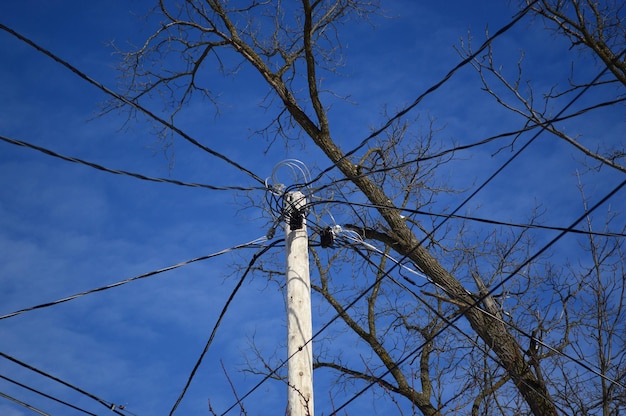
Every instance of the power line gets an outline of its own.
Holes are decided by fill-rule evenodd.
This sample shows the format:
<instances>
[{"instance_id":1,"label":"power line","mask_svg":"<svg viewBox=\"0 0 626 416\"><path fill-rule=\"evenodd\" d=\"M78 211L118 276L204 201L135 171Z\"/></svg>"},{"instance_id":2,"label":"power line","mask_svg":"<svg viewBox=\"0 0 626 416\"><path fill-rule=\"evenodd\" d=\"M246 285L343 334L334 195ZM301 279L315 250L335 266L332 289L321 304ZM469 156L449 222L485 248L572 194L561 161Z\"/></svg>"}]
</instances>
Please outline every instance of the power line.
<instances>
[{"instance_id":1,"label":"power line","mask_svg":"<svg viewBox=\"0 0 626 416\"><path fill-rule=\"evenodd\" d=\"M310 206L321 204L338 204L377 209L394 209L403 213L407 213L433 217L442 218L458 219L488 224L518 228L529 229L538 229L552 231L566 231L572 234L592 235L606 237L614 237L621 238L626 237L625 233L602 232L598 232L590 230L585 230L575 229L571 230L563 227L526 223L515 223L470 216L454 214L455 215L437 213L417 209L399 208L392 206L383 206L374 204L362 203L358 203L336 200L320 200L307 204ZM360 227L347 224L352 228L356 229Z\"/></svg>"},{"instance_id":2,"label":"power line","mask_svg":"<svg viewBox=\"0 0 626 416\"><path fill-rule=\"evenodd\" d=\"M407 111L408 111L408 110L407 109Z\"/></svg>"},{"instance_id":3,"label":"power line","mask_svg":"<svg viewBox=\"0 0 626 416\"><path fill-rule=\"evenodd\" d=\"M174 132L192 144L213 156L220 159L248 175L263 185L263 180L252 172L233 160L218 152L202 144L184 132L173 124L158 116L141 105L137 102L129 99L113 91L99 82L90 77L63 59L12 29L0 22L0 29L5 31L63 66L81 78L117 100L143 113L165 127Z\"/></svg>"},{"instance_id":4,"label":"power line","mask_svg":"<svg viewBox=\"0 0 626 416\"><path fill-rule=\"evenodd\" d=\"M24 362L5 353L0 351L0 356L38 374L57 382L71 389L80 393L101 404L111 411L119 415L125 415L116 410L116 405L98 397L93 394L86 391L61 379Z\"/></svg>"},{"instance_id":5,"label":"power line","mask_svg":"<svg viewBox=\"0 0 626 416\"><path fill-rule=\"evenodd\" d=\"M43 416L51 416L51 415L22 401L13 397L2 392L0 392L0 397L2 397L11 401L19 405L35 412Z\"/></svg>"},{"instance_id":6,"label":"power line","mask_svg":"<svg viewBox=\"0 0 626 416\"><path fill-rule=\"evenodd\" d=\"M187 380L183 389L169 413L170 416L173 415L186 393L194 377L214 339L218 329L232 301L242 285L246 277L259 257L284 240L280 240L277 240L268 245L263 247L253 256L248 265L223 307L210 335L209 339L194 366Z\"/></svg>"},{"instance_id":7,"label":"power line","mask_svg":"<svg viewBox=\"0 0 626 416\"><path fill-rule=\"evenodd\" d=\"M98 416L98 415L76 406L57 398L42 392L10 378L2 375L0 375L0 379L1 378L9 382L42 396L52 400L56 402L79 411L86 414L93 416Z\"/></svg>"},{"instance_id":8,"label":"power line","mask_svg":"<svg viewBox=\"0 0 626 416\"><path fill-rule=\"evenodd\" d=\"M204 188L206 189L224 191L238 190L242 191L261 190L266 189L262 187L219 186L196 183L188 183L172 179L149 177L142 174L127 171L108 168L98 164L73 157L63 155L46 148L41 147L36 145L15 139L0 135L0 139L8 143L32 149L53 157L72 162L88 166L104 172L133 177L137 179L148 181L174 184L180 186Z\"/></svg>"},{"instance_id":9,"label":"power line","mask_svg":"<svg viewBox=\"0 0 626 416\"><path fill-rule=\"evenodd\" d=\"M63 303L94 293L100 292L121 286L134 281L152 276L179 268L196 262L205 260L219 256L235 250L245 248L258 247L258 243L265 241L266 237L261 237L250 242L235 246L207 255L199 257L156 270L145 273L114 283L85 291L57 300L29 307L0 316L0 320L10 318L28 312L57 305Z\"/></svg>"}]
</instances>

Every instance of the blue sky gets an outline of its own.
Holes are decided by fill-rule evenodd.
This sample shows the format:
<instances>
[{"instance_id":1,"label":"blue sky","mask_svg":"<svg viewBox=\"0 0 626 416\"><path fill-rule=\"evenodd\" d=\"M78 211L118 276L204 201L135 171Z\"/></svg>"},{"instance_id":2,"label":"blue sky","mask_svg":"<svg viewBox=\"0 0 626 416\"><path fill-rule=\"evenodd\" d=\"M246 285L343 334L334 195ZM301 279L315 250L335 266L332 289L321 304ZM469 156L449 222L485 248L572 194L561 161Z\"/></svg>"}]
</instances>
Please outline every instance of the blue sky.
<instances>
[{"instance_id":1,"label":"blue sky","mask_svg":"<svg viewBox=\"0 0 626 416\"><path fill-rule=\"evenodd\" d=\"M2 141L0 145L0 315L52 301L256 240L267 234L267 218L258 207L247 207L244 191L219 191L143 181L130 177L111 174ZM206 342L219 313L256 248L246 248L51 307L0 320L0 348L2 352L56 376L138 416L168 414ZM124 113L99 114L108 96L24 43L0 31L0 134L111 168L183 181L221 186L259 187L252 178L180 139L173 139L174 159L165 155L152 126L141 116L129 121ZM407 105L461 61L453 47L471 31L476 47L484 40L485 26L491 33L507 23L516 10L505 2L437 2L385 1L388 18L375 18L372 25L353 21L339 29L345 43L346 64L337 75L324 80L324 87L350 98L350 104L327 96L335 140L347 151L385 122L384 105L390 114ZM112 43L123 49L143 41L153 27L142 19L153 3L146 0L94 2L62 1L2 2L0 22L45 47L106 86L116 90L120 76ZM258 276L244 282L177 414L207 414L207 399L219 414L234 401L222 364L241 395L261 379L243 371L247 360L255 360L252 341L271 363L280 360L286 343L284 302L278 284ZM234 78L211 76L212 85L222 90L220 112L209 102L194 101L177 119L177 125L197 140L236 161L262 178L270 176L275 165L286 158L298 158L315 173L329 165L310 143L270 144L254 132L271 122L272 113L259 108L266 91L257 75L245 68ZM524 223L538 204L547 212L541 219L549 225L567 226L582 213L575 172L584 156L554 137L544 134L466 207L475 216ZM525 121L498 106L480 87L476 73L466 66L408 115L425 129L432 117L443 147L470 143L506 131L519 130ZM523 73L539 91L556 84L565 89L572 59L577 59L576 77L579 82L590 81L602 67L545 30L542 23L526 19L494 43L496 56L513 74L520 50L527 50ZM470 191L513 154L498 143L463 153L441 173L454 185ZM624 146L624 106L596 111L566 128L588 142ZM0 359L0 374L99 414L107 412L101 404L4 359ZM249 415L283 413L286 394L284 383L269 380L245 401ZM623 180L623 175L605 168L584 175L587 196L594 202ZM0 379L0 391L52 414L75 414L67 408ZM316 413L330 414L328 374L316 375ZM615 95L615 86L582 98L571 111ZM0 414L11 416L32 415L32 411L0 398ZM368 393L345 409L350 415L371 411L372 395ZM451 210L468 192L441 199L432 210ZM566 259L576 246L576 239L564 239L554 252ZM314 328L319 328L329 316L326 306L314 304ZM625 204L623 191L610 200L615 210ZM264 200L263 190L248 193L255 202ZM156 99L148 107L162 114L163 105ZM337 344L349 349L354 341L338 339ZM383 402L375 407L379 414L388 414ZM552 236L545 233L535 236L541 243ZM553 114L566 103L555 102ZM279 260L282 248L272 250Z\"/></svg>"}]
</instances>

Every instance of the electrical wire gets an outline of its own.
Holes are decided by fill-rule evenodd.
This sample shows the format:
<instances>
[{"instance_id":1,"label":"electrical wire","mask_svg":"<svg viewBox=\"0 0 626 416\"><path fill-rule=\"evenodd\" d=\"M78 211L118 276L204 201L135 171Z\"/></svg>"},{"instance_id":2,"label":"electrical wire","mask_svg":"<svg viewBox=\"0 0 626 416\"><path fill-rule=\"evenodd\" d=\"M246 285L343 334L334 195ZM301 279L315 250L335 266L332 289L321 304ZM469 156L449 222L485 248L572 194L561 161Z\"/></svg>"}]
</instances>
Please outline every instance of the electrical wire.
<instances>
[{"instance_id":1,"label":"electrical wire","mask_svg":"<svg viewBox=\"0 0 626 416\"><path fill-rule=\"evenodd\" d=\"M194 377L214 339L218 329L232 301L242 285L246 277L251 270L257 259L273 247L285 240L277 240L263 247L253 256L244 272L226 302L215 324L208 340L199 358L195 364L187 380L183 389L169 413L169 416L173 415L184 397Z\"/></svg>"},{"instance_id":2,"label":"electrical wire","mask_svg":"<svg viewBox=\"0 0 626 416\"><path fill-rule=\"evenodd\" d=\"M123 416L124 414L116 410L116 405L98 397L93 394L86 391L61 379L24 362L5 353L0 351L0 355L6 359L27 369L39 374L43 376L59 383L101 404L114 413L118 414Z\"/></svg>"},{"instance_id":3,"label":"electrical wire","mask_svg":"<svg viewBox=\"0 0 626 416\"><path fill-rule=\"evenodd\" d=\"M181 137L190 143L206 152L243 172L263 185L263 180L252 172L233 160L218 152L202 144L171 123L153 113L135 101L129 99L117 93L89 76L58 56L4 24L0 23L0 29L8 33L60 64L85 81L124 104L134 108L173 132L177 133Z\"/></svg>"},{"instance_id":4,"label":"electrical wire","mask_svg":"<svg viewBox=\"0 0 626 416\"><path fill-rule=\"evenodd\" d=\"M268 184L269 178L265 179L265 184L266 188L275 190L280 193L284 193L285 186L283 182L279 180L278 173L279 169L283 167L289 168L296 184L299 183L306 184L311 181L311 175L309 170L305 163L297 159L285 159L274 166L271 176L272 184Z\"/></svg>"},{"instance_id":5,"label":"electrical wire","mask_svg":"<svg viewBox=\"0 0 626 416\"><path fill-rule=\"evenodd\" d=\"M622 233L608 232L599 232L588 230L584 230L578 229L570 230L564 227L553 226L537 224L521 223L515 223L470 216L454 214L456 215L437 213L415 209L401 208L393 206L384 206L366 203L359 203L337 200L318 200L307 205L328 204L335 204L377 209L391 209L399 211L405 214L414 214L433 217L442 218L458 219L494 225L528 229L536 229L554 231L566 231L572 234L594 235L595 236L625 238L626 234Z\"/></svg>"},{"instance_id":6,"label":"electrical wire","mask_svg":"<svg viewBox=\"0 0 626 416\"><path fill-rule=\"evenodd\" d=\"M163 268L125 279L121 281L93 289L74 294L64 298L18 310L4 315L0 316L0 320L10 318L28 312L53 306L73 300L84 296L118 287L137 280L157 275L169 271L197 262L209 259L243 248L258 248L260 243L266 240L266 237L261 237L246 243L242 244L225 249L219 251L211 254L199 257L182 262Z\"/></svg>"},{"instance_id":7,"label":"electrical wire","mask_svg":"<svg viewBox=\"0 0 626 416\"><path fill-rule=\"evenodd\" d=\"M305 198L312 198L314 191L308 184L311 180L311 175L309 170L305 163L297 159L285 159L274 166L271 176L265 180L265 198L267 210L272 218L272 224L267 234L268 239L272 239L280 221L289 213L285 211L286 204L285 199L285 195L295 189L304 190L303 194ZM287 186L279 179L278 174L279 169L285 167L290 169L294 184ZM305 205L304 209L308 209Z\"/></svg>"},{"instance_id":8,"label":"electrical wire","mask_svg":"<svg viewBox=\"0 0 626 416\"><path fill-rule=\"evenodd\" d=\"M384 257L390 260L399 267L419 277L431 282L431 279L426 276L423 271L417 271L403 264L387 253L370 244L363 240L363 239L357 232L349 230L346 231L342 230L337 230L345 235L346 233L346 237L351 243L355 243L359 245L363 245L365 247L369 250L375 252ZM336 232L337 228L332 231Z\"/></svg>"},{"instance_id":9,"label":"electrical wire","mask_svg":"<svg viewBox=\"0 0 626 416\"><path fill-rule=\"evenodd\" d=\"M148 181L174 184L181 186L203 188L213 190L226 191L237 190L242 191L263 190L266 188L260 187L223 186L218 186L196 183L188 183L172 179L150 177L140 174L127 171L108 168L93 162L86 161L81 159L63 155L46 148L41 147L30 143L0 135L0 140L4 141L11 144L24 147L35 150L50 156L71 162L88 166L104 172L132 177L138 179Z\"/></svg>"},{"instance_id":10,"label":"electrical wire","mask_svg":"<svg viewBox=\"0 0 626 416\"><path fill-rule=\"evenodd\" d=\"M88 415L94 416L98 416L97 414L93 413L62 400L42 392L10 378L0 374L0 378L37 394L44 397L71 408Z\"/></svg>"},{"instance_id":11,"label":"electrical wire","mask_svg":"<svg viewBox=\"0 0 626 416\"><path fill-rule=\"evenodd\" d=\"M11 401L17 404L43 416L51 416L51 415L43 411L28 404L13 397L2 392L0 392L0 397L2 397Z\"/></svg>"}]
</instances>

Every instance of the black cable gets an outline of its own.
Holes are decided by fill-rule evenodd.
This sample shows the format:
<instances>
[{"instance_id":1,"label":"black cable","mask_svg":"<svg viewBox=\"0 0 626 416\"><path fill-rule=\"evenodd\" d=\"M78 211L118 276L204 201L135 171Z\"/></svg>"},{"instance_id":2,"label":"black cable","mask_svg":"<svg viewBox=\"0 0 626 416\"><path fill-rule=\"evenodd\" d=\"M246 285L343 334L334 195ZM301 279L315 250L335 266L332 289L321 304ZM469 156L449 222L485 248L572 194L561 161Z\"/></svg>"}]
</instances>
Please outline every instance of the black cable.
<instances>
[{"instance_id":1,"label":"black cable","mask_svg":"<svg viewBox=\"0 0 626 416\"><path fill-rule=\"evenodd\" d=\"M30 410L43 416L53 416L20 400L2 392L0 392L0 396Z\"/></svg>"},{"instance_id":2,"label":"black cable","mask_svg":"<svg viewBox=\"0 0 626 416\"><path fill-rule=\"evenodd\" d=\"M15 358L5 353L0 351L0 356L21 366L59 383L86 396L96 401L104 406L111 411L119 415L125 416L124 414L117 411L115 404L104 400L84 390L63 380Z\"/></svg>"},{"instance_id":3,"label":"black cable","mask_svg":"<svg viewBox=\"0 0 626 416\"><path fill-rule=\"evenodd\" d=\"M203 359L212 343L223 318L227 311L230 304L234 298L257 259L277 244L285 240L277 240L259 250L252 258L243 274L227 300L215 324L208 340L200 356L192 370L181 393L170 411L169 416L173 415L187 391Z\"/></svg>"},{"instance_id":4,"label":"black cable","mask_svg":"<svg viewBox=\"0 0 626 416\"><path fill-rule=\"evenodd\" d=\"M0 378L1 378L7 381L39 395L47 398L71 408L72 408L86 414L93 416L98 416L98 415L76 406L57 398L42 392L10 378L0 374Z\"/></svg>"},{"instance_id":5,"label":"black cable","mask_svg":"<svg viewBox=\"0 0 626 416\"><path fill-rule=\"evenodd\" d=\"M203 188L213 190L227 191L234 190L246 191L257 190L264 190L266 187L251 187L229 186L217 186L195 183L188 183L171 179L149 177L141 174L120 170L108 168L98 164L80 159L60 154L48 149L29 143L15 139L10 138L0 135L0 139L8 143L36 150L47 155L62 159L67 161L84 165L109 173L128 176L147 181L167 183L173 184L181 186Z\"/></svg>"},{"instance_id":6,"label":"black cable","mask_svg":"<svg viewBox=\"0 0 626 416\"><path fill-rule=\"evenodd\" d=\"M280 362L275 368L271 369L269 373L264 376L261 381L260 381L241 397L237 399L237 401L223 412L222 412L220 416L224 416L236 407L241 405L241 402L249 396L255 391L264 383L274 375L294 356L300 351L296 351L290 356ZM383 275L373 283L364 291L352 300L344 309L346 311L352 307L380 282L384 277ZM337 314L332 318L316 332L312 336L309 340L302 345L303 348L315 339L341 316Z\"/></svg>"},{"instance_id":7,"label":"black cable","mask_svg":"<svg viewBox=\"0 0 626 416\"><path fill-rule=\"evenodd\" d=\"M203 256L175 264L167 267L152 271L111 284L81 292L55 301L45 303L22 309L0 316L0 320L9 318L28 312L35 310L49 307L64 303L89 294L100 292L127 284L133 281L149 277L165 272L173 270L196 262L205 260L222 255L237 249L252 247L258 247L257 244L246 243L244 244L225 249L218 252Z\"/></svg>"},{"instance_id":8,"label":"black cable","mask_svg":"<svg viewBox=\"0 0 626 416\"><path fill-rule=\"evenodd\" d=\"M572 234L578 234L621 238L626 237L625 233L600 232L576 229L572 230L563 227L535 224L528 224L507 222L477 217L461 215L454 215L437 213L415 209L402 208L398 208L394 206L383 206L374 204L362 203L355 203L346 201L334 200L320 200L307 204L307 206L322 204L334 204L354 206L377 209L393 209L405 213L441 218L445 218L458 219L495 225L527 229L538 229L552 231L566 231Z\"/></svg>"},{"instance_id":9,"label":"black cable","mask_svg":"<svg viewBox=\"0 0 626 416\"><path fill-rule=\"evenodd\" d=\"M165 127L174 132L195 146L233 166L251 177L260 183L264 184L263 180L252 172L233 160L218 152L202 144L169 122L150 111L135 101L133 101L113 91L99 82L90 77L66 61L14 30L1 23L0 24L0 29L3 30L47 56L63 66L84 80L121 102L143 113Z\"/></svg>"},{"instance_id":10,"label":"black cable","mask_svg":"<svg viewBox=\"0 0 626 416\"><path fill-rule=\"evenodd\" d=\"M401 117L403 114L399 114L398 117ZM409 111L411 108L408 108L407 111ZM358 148L354 150L357 151L358 150ZM346 155L347 157L350 154ZM415 104L416 105L417 103ZM128 103L127 103L128 104ZM388 126L387 126L388 127ZM386 127L385 127L386 128ZM381 131L382 131L382 130ZM350 153L351 154L351 153ZM249 173L249 172L248 173ZM256 179L256 178L255 178Z\"/></svg>"}]
</instances>

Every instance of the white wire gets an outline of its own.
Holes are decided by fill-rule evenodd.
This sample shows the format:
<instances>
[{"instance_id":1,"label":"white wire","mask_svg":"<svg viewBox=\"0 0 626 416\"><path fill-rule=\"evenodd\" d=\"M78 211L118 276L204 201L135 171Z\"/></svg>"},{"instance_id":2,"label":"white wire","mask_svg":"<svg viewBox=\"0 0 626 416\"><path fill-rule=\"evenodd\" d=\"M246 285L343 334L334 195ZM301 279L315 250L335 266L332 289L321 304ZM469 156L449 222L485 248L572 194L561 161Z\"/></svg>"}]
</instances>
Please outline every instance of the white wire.
<instances>
[{"instance_id":1,"label":"white wire","mask_svg":"<svg viewBox=\"0 0 626 416\"><path fill-rule=\"evenodd\" d=\"M272 175L273 180L277 175L277 171L281 166L285 165L291 168L292 172L296 173L296 171L299 171L305 184L311 181L311 175L309 170L307 166L302 161L295 159L287 159L283 161L278 163L274 168ZM298 178L297 174L294 174L296 181Z\"/></svg>"},{"instance_id":2,"label":"white wire","mask_svg":"<svg viewBox=\"0 0 626 416\"><path fill-rule=\"evenodd\" d=\"M295 183L301 183L304 187L309 188L307 184L311 181L311 174L305 163L297 159L285 159L274 166L271 176L265 180L265 184L268 190L276 195L282 195L286 187L284 183L279 180L278 173L279 169L283 167L287 167L290 169L292 177ZM270 178L272 183L269 185ZM310 194L311 192L306 193Z\"/></svg>"},{"instance_id":3,"label":"white wire","mask_svg":"<svg viewBox=\"0 0 626 416\"><path fill-rule=\"evenodd\" d=\"M267 234L267 239L272 239L279 221L286 216L280 203L280 199L284 197L287 187L280 179L278 175L279 170L284 167L288 167L296 187L307 189L303 194L308 198L312 197L313 192L308 184L311 182L311 174L305 163L297 159L285 159L274 166L270 177L266 178L264 182L267 192L271 193L274 197L278 197L267 201L271 205L267 207L272 219L272 224ZM271 206L272 202L276 202L277 206Z\"/></svg>"},{"instance_id":4,"label":"white wire","mask_svg":"<svg viewBox=\"0 0 626 416\"><path fill-rule=\"evenodd\" d=\"M401 263L393 257L374 246L364 241L360 234L353 230L343 230L340 225L335 225L332 229L334 235L341 233L347 239L356 243L364 246L371 251L373 251L385 257L390 260L396 264L400 267L413 274L425 279L431 283L431 279L426 276L423 272L415 270Z\"/></svg>"}]
</instances>

